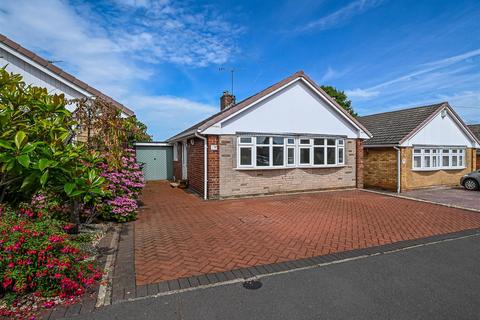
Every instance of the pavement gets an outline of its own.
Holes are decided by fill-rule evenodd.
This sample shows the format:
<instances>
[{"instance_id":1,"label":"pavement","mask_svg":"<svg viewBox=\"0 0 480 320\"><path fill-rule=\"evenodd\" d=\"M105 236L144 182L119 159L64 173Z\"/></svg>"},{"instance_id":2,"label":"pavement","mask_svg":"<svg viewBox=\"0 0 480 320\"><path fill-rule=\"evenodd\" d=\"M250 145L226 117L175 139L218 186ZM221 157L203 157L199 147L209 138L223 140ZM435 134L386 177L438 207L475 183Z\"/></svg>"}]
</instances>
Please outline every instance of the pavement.
<instances>
[{"instance_id":1,"label":"pavement","mask_svg":"<svg viewBox=\"0 0 480 320\"><path fill-rule=\"evenodd\" d=\"M433 243L392 252L345 261L313 268L266 276L260 279L262 287L256 290L246 290L241 283L227 284L156 297L144 298L100 308L93 313L71 318L79 320L84 319L163 319L187 320L218 319L368 319L477 319L480 312L478 300L480 293L480 237L478 234L460 238Z\"/></svg>"},{"instance_id":2,"label":"pavement","mask_svg":"<svg viewBox=\"0 0 480 320\"><path fill-rule=\"evenodd\" d=\"M415 190L404 192L400 195L413 198L460 207L472 209L480 211L480 191L468 191L462 188L430 188L428 189L423 189Z\"/></svg>"},{"instance_id":3,"label":"pavement","mask_svg":"<svg viewBox=\"0 0 480 320\"><path fill-rule=\"evenodd\" d=\"M213 274L225 271L309 258L347 251L366 248L480 227L480 217L478 213L421 202L403 199L357 190L310 193L218 201L204 201L197 196L180 189L173 189L165 182L148 182L141 198L145 204L134 224L134 241L125 258L129 259L134 251L134 269L129 274L134 274L136 286L145 286L177 279L188 282L187 277ZM117 264L130 270L130 261L120 259ZM120 288L119 293L133 291ZM125 278L125 271L118 275ZM149 291L142 287L141 291Z\"/></svg>"}]
</instances>

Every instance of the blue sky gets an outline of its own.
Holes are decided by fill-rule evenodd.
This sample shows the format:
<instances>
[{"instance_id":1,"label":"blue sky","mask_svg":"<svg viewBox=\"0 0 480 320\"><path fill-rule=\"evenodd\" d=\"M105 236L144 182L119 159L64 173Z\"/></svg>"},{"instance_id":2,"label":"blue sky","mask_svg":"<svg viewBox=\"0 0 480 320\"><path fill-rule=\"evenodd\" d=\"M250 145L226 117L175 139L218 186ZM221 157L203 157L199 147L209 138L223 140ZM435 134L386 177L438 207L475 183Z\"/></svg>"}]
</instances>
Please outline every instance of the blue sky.
<instances>
[{"instance_id":1,"label":"blue sky","mask_svg":"<svg viewBox=\"0 0 480 320\"><path fill-rule=\"evenodd\" d=\"M242 99L299 70L303 70L320 84L332 85L347 92L357 112L362 115L448 100L468 123L480 123L480 1L404 0L226 1L189 1L107 0L103 1L19 0L0 2L0 31L30 49L50 60L62 60L56 64L133 109L141 121L146 123L155 140L162 140L217 111L219 95L230 88L229 73L218 68L235 69L235 96Z\"/></svg>"}]
</instances>

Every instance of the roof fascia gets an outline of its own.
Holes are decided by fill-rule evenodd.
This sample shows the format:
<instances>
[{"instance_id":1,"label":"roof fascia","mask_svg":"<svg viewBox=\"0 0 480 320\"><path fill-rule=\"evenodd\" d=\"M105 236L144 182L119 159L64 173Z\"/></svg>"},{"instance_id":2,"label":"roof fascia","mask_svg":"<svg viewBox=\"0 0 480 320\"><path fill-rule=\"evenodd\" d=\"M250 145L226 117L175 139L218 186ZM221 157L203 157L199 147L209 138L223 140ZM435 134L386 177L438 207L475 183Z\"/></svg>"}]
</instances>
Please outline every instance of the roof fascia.
<instances>
[{"instance_id":1,"label":"roof fascia","mask_svg":"<svg viewBox=\"0 0 480 320\"><path fill-rule=\"evenodd\" d=\"M399 142L400 146L405 145L403 144L414 136L437 116L438 114L444 110L446 110L453 116L453 120L459 125L463 132L467 134L473 142L480 145L480 141L476 137L461 119L448 103L444 103L434 112L418 126L408 134Z\"/></svg>"},{"instance_id":2,"label":"roof fascia","mask_svg":"<svg viewBox=\"0 0 480 320\"><path fill-rule=\"evenodd\" d=\"M314 86L306 79L301 76L299 76L268 94L253 102L241 109L233 113L227 117L216 122L203 130L200 130L201 132L208 133L207 130L213 127L220 125L224 122L251 108L252 107L265 100L298 81L302 81L312 90L325 101L327 102L327 104L335 110L359 131L359 137L362 132L368 137L372 137L370 132L366 131L357 124L351 119L338 109L339 107L334 104L326 97Z\"/></svg>"},{"instance_id":3,"label":"roof fascia","mask_svg":"<svg viewBox=\"0 0 480 320\"><path fill-rule=\"evenodd\" d=\"M55 73L49 70L43 66L25 56L19 52L0 42L0 47L11 54L23 61L43 72L64 84L78 92L83 95L90 98L94 96L93 94L79 87L73 83L69 81Z\"/></svg>"}]
</instances>

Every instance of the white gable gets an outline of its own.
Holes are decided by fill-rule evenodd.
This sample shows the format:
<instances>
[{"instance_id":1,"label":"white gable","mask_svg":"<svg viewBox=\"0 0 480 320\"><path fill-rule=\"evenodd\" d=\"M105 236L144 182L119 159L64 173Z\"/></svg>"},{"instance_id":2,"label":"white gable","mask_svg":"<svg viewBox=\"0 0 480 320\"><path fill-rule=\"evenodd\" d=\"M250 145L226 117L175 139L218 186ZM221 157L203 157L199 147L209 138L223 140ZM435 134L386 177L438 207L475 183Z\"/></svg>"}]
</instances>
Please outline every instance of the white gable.
<instances>
[{"instance_id":1,"label":"white gable","mask_svg":"<svg viewBox=\"0 0 480 320\"><path fill-rule=\"evenodd\" d=\"M267 98L262 100L250 107L242 110L232 117L225 120L220 123L205 130L203 134L235 134L239 132L268 133L309 134L330 135L346 136L349 138L358 138L360 134L359 129L354 126L341 112L333 107L322 97L321 97L302 81L296 81ZM361 137L367 137L363 133Z\"/></svg>"},{"instance_id":2,"label":"white gable","mask_svg":"<svg viewBox=\"0 0 480 320\"><path fill-rule=\"evenodd\" d=\"M3 45L0 45L0 67L7 66L6 71L22 75L23 79L27 84L45 88L52 94L56 93L58 94L63 93L67 99L89 97L92 95L79 88L75 89L76 86L72 84L68 84L57 75L54 74L50 71L18 53Z\"/></svg>"},{"instance_id":3,"label":"white gable","mask_svg":"<svg viewBox=\"0 0 480 320\"><path fill-rule=\"evenodd\" d=\"M455 119L454 115L448 112L442 116L442 112L439 112L432 120L409 139L402 144L402 146L425 145L454 146L460 146L475 147L475 141L467 134L465 130Z\"/></svg>"}]
</instances>

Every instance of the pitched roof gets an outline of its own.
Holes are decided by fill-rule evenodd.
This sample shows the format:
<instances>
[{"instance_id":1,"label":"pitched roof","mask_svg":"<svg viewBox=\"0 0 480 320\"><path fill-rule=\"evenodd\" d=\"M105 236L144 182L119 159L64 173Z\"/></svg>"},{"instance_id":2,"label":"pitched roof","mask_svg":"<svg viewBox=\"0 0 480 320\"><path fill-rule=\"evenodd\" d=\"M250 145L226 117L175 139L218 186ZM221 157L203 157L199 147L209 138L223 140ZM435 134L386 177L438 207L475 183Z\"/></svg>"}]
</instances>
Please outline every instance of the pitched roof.
<instances>
[{"instance_id":1,"label":"pitched roof","mask_svg":"<svg viewBox=\"0 0 480 320\"><path fill-rule=\"evenodd\" d=\"M444 102L435 104L411 108L359 117L358 120L365 126L366 126L373 135L373 138L365 141L365 146L392 145L400 144L399 143L417 128L427 121L441 108L448 106L448 102Z\"/></svg>"},{"instance_id":2,"label":"pitched roof","mask_svg":"<svg viewBox=\"0 0 480 320\"><path fill-rule=\"evenodd\" d=\"M468 125L468 127L473 134L478 138L476 139L480 141L480 124L475 124L473 125ZM480 149L477 149L477 154L480 155Z\"/></svg>"},{"instance_id":3,"label":"pitched roof","mask_svg":"<svg viewBox=\"0 0 480 320\"><path fill-rule=\"evenodd\" d=\"M201 131L220 121L250 105L296 79L301 78L305 80L317 90L323 94L335 107L352 121L356 125L368 135L371 136L370 132L356 119L352 116L332 98L317 84L301 70L255 94L205 119L172 137L166 141L171 141L188 135L192 135L197 131Z\"/></svg>"},{"instance_id":4,"label":"pitched roof","mask_svg":"<svg viewBox=\"0 0 480 320\"><path fill-rule=\"evenodd\" d=\"M118 108L123 112L129 116L134 115L133 111L117 101L110 97L104 94L98 90L90 86L84 82L78 79L69 73L59 68L50 62L39 56L10 39L4 35L0 33L0 42L19 53L25 56L31 60L39 64L55 74L74 84L84 90L88 92L92 95L103 99L110 102Z\"/></svg>"},{"instance_id":5,"label":"pitched roof","mask_svg":"<svg viewBox=\"0 0 480 320\"><path fill-rule=\"evenodd\" d=\"M472 125L468 125L469 128L472 132L477 138L478 139L480 140L480 124L476 124Z\"/></svg>"}]
</instances>

